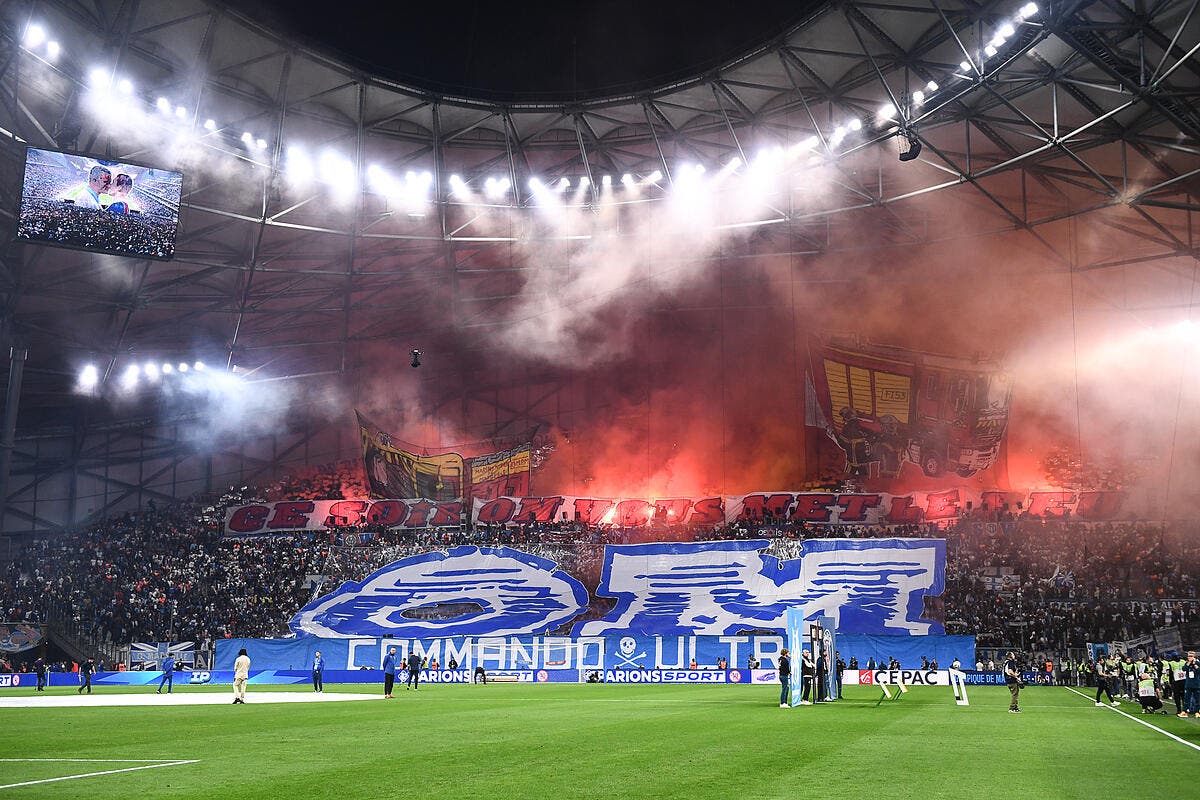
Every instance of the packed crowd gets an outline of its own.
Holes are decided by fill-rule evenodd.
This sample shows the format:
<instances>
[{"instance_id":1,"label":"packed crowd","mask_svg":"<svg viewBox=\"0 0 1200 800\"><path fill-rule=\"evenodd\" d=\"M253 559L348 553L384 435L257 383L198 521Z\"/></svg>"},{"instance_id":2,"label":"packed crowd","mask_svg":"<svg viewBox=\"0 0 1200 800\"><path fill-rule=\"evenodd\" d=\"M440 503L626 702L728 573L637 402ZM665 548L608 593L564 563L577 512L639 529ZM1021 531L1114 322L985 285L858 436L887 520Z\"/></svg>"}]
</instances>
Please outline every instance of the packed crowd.
<instances>
[{"instance_id":1,"label":"packed crowd","mask_svg":"<svg viewBox=\"0 0 1200 800\"><path fill-rule=\"evenodd\" d=\"M232 489L223 495L163 508L152 505L74 534L33 540L0 573L0 620L37 622L53 608L68 614L79 629L107 642L197 640L202 646L213 638L287 635L289 618L309 600L405 556L462 545L508 546L545 557L592 588L598 585L605 544L656 540L766 538L770 553L782 559L797 558L806 539L825 537L941 537L947 539L947 586L941 598L928 598L926 617L944 622L948 633L974 633L980 648L1012 647L1050 659L1088 642L1126 641L1199 620L1200 549L1188 545L1194 531L1169 531L1160 525L1014 517L1001 523L967 519L946 530L927 525L885 526L809 526L772 520L746 521L697 532L682 526L653 530L584 525L578 522L408 530L347 529L249 539L221 538L225 507L280 497L326 499L361 496L362 484L349 464L301 473L264 490ZM613 601L594 596L588 617L603 616Z\"/></svg>"},{"instance_id":2,"label":"packed crowd","mask_svg":"<svg viewBox=\"0 0 1200 800\"><path fill-rule=\"evenodd\" d=\"M55 200L25 200L18 228L18 238L59 243L73 247L131 254L154 258L167 258L173 255L177 231L176 220L133 213L120 215L98 210L74 207Z\"/></svg>"}]
</instances>

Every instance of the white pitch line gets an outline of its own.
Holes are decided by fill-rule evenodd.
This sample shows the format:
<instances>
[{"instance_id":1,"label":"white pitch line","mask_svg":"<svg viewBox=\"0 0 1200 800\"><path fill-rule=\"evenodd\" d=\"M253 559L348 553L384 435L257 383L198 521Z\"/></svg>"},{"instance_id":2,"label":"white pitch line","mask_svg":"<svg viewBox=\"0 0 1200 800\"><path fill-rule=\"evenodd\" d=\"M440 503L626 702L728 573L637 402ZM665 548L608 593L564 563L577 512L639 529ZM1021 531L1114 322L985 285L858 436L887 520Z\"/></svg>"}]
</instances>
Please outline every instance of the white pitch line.
<instances>
[{"instance_id":1,"label":"white pitch line","mask_svg":"<svg viewBox=\"0 0 1200 800\"><path fill-rule=\"evenodd\" d=\"M0 762L78 762L88 764L182 764L178 758L0 758Z\"/></svg>"},{"instance_id":2,"label":"white pitch line","mask_svg":"<svg viewBox=\"0 0 1200 800\"><path fill-rule=\"evenodd\" d=\"M140 766L58 777L1 785L0 790L84 778L165 767L198 763L200 760L183 760L160 763L156 763ZM71 761L75 759L3 759L7 761ZM80 759L76 761L127 761L125 760L91 760Z\"/></svg>"},{"instance_id":3,"label":"white pitch line","mask_svg":"<svg viewBox=\"0 0 1200 800\"><path fill-rule=\"evenodd\" d=\"M1200 745L1190 742L1147 722L1109 705L1105 704L1103 707L1147 727L1195 750L1200 751ZM1071 687L1063 687L1091 702L1095 702L1091 697Z\"/></svg>"}]
</instances>

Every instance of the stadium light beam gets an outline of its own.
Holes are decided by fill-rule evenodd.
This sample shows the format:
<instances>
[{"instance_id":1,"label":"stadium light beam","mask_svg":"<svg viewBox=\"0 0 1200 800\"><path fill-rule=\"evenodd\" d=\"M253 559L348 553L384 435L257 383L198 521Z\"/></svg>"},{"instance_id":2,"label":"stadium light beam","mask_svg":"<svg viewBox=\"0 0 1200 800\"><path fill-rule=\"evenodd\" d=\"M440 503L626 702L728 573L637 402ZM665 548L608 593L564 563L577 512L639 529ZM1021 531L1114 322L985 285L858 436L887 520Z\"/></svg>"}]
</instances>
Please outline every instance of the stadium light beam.
<instances>
[{"instance_id":1,"label":"stadium light beam","mask_svg":"<svg viewBox=\"0 0 1200 800\"><path fill-rule=\"evenodd\" d=\"M118 90L123 94L132 96L134 88L132 82L127 78L123 78L118 81L117 86Z\"/></svg>"},{"instance_id":2,"label":"stadium light beam","mask_svg":"<svg viewBox=\"0 0 1200 800\"><path fill-rule=\"evenodd\" d=\"M49 61L56 61L61 52L61 45L56 40L50 40L46 46L46 54Z\"/></svg>"},{"instance_id":3,"label":"stadium light beam","mask_svg":"<svg viewBox=\"0 0 1200 800\"><path fill-rule=\"evenodd\" d=\"M32 49L41 45L46 39L46 33L44 28L36 24L31 24L27 27L24 39L24 43L27 48Z\"/></svg>"},{"instance_id":4,"label":"stadium light beam","mask_svg":"<svg viewBox=\"0 0 1200 800\"><path fill-rule=\"evenodd\" d=\"M92 364L86 364L80 372L78 379L78 386L82 391L89 392L95 389L99 380L99 374L96 366Z\"/></svg>"},{"instance_id":5,"label":"stadium light beam","mask_svg":"<svg viewBox=\"0 0 1200 800\"><path fill-rule=\"evenodd\" d=\"M210 118L205 120L203 127L207 130L211 132L216 131L217 127L216 121Z\"/></svg>"},{"instance_id":6,"label":"stadium light beam","mask_svg":"<svg viewBox=\"0 0 1200 800\"><path fill-rule=\"evenodd\" d=\"M156 108L163 113L169 113L171 109L171 102L165 97L159 96L156 101Z\"/></svg>"},{"instance_id":7,"label":"stadium light beam","mask_svg":"<svg viewBox=\"0 0 1200 800\"><path fill-rule=\"evenodd\" d=\"M1029 2L1020 8L1018 15L1023 21L1038 14L1039 8L1037 4L1033 2Z\"/></svg>"}]
</instances>

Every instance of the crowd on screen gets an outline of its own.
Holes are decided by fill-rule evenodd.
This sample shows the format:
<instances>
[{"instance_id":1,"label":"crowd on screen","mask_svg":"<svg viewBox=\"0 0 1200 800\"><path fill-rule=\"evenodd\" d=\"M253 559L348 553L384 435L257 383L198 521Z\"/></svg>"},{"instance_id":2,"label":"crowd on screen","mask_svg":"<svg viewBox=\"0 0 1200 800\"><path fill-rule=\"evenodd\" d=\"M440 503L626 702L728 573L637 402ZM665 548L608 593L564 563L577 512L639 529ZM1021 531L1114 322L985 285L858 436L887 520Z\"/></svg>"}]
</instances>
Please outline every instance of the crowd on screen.
<instances>
[{"instance_id":1,"label":"crowd on screen","mask_svg":"<svg viewBox=\"0 0 1200 800\"><path fill-rule=\"evenodd\" d=\"M177 229L177 212L157 198L166 193L149 171L139 173L133 190L139 213L116 213L90 208L82 208L62 201L79 179L55 165L31 163L26 166L26 185L28 189L23 198L17 233L18 237L63 243L73 247L128 252L154 257L169 257L173 252Z\"/></svg>"},{"instance_id":2,"label":"crowd on screen","mask_svg":"<svg viewBox=\"0 0 1200 800\"><path fill-rule=\"evenodd\" d=\"M1194 534L1149 523L1091 523L1079 520L1012 516L999 523L969 516L952 526L820 526L768 519L740 522L698 532L681 525L631 529L567 521L423 530L374 530L367 528L244 539L221 537L225 507L282 497L328 499L363 496L364 483L350 462L306 472L263 489L232 488L222 496L164 507L153 504L75 533L31 539L0 574L0 621L38 622L53 609L68 613L77 628L106 642L193 640L203 645L217 638L288 635L287 621L309 600L405 556L462 545L509 546L549 559L590 587L598 585L605 544L663 540L767 538L770 553L782 559L797 558L806 539L825 537L938 537L947 539L946 588L941 598L928 598L925 616L944 623L948 633L975 633L978 648L1011 647L1052 660L1089 642L1127 641L1165 627L1187 625L1200 615L1200 549L1188 545ZM613 601L595 596L586 618L602 617Z\"/></svg>"}]
</instances>

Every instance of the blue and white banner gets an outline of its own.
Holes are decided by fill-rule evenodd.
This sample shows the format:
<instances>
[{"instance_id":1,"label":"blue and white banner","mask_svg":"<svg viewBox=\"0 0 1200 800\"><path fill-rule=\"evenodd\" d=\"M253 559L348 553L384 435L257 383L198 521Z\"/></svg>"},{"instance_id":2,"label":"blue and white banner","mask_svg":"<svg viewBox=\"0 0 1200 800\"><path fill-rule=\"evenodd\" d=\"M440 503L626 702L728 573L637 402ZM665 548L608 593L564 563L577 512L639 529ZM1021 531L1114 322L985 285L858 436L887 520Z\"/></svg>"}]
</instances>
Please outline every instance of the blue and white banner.
<instances>
[{"instance_id":1,"label":"blue and white banner","mask_svg":"<svg viewBox=\"0 0 1200 800\"><path fill-rule=\"evenodd\" d=\"M941 623L923 619L924 597L943 593L945 562L945 540L895 539L821 539L804 541L799 559L785 560L766 554L769 540L606 545L601 579L594 594L617 601L605 617L575 623L574 636L636 636L736 635L747 630L785 631L785 610L798 607L806 618L831 617L838 632L884 635L920 635L944 633ZM319 636L385 636L424 638L536 634L561 628L589 609L588 588L547 559L510 548L465 546L408 557L375 572L360 583L350 582L301 609L289 624L297 634Z\"/></svg>"},{"instance_id":2,"label":"blue and white banner","mask_svg":"<svg viewBox=\"0 0 1200 800\"><path fill-rule=\"evenodd\" d=\"M772 672L778 665L778 654L785 645L783 637L772 635L739 636L623 637L530 637L483 638L461 637L433 640L363 637L352 638L240 639L217 640L214 669L231 670L239 649L247 649L254 669L308 670L315 651L321 650L328 670L380 670L388 648L396 646L398 662L413 652L444 670L453 663L464 670L481 664L485 669L610 670L716 670L722 661L731 668L748 668L751 659ZM967 664L975 658L974 636L870 636L838 633L835 646L845 661L855 658L862 664L894 657L911 669L920 664L922 657L935 659L942 664L950 664L956 658ZM799 652L793 653L793 669L799 675Z\"/></svg>"},{"instance_id":3,"label":"blue and white banner","mask_svg":"<svg viewBox=\"0 0 1200 800\"><path fill-rule=\"evenodd\" d=\"M187 668L195 663L195 645L193 641L175 643L160 642L156 643L135 642L130 645L130 668L135 670L144 669L157 669L168 656L175 659L178 668Z\"/></svg>"},{"instance_id":4,"label":"blue and white banner","mask_svg":"<svg viewBox=\"0 0 1200 800\"><path fill-rule=\"evenodd\" d=\"M321 636L384 636L420 638L505 635L542 632L557 628L587 610L589 598L585 586L547 559L509 548L462 546L447 551L434 551L399 560L367 576L361 583L350 582L301 609L289 624L297 633ZM440 609L452 609L452 613L440 613Z\"/></svg>"}]
</instances>

